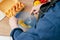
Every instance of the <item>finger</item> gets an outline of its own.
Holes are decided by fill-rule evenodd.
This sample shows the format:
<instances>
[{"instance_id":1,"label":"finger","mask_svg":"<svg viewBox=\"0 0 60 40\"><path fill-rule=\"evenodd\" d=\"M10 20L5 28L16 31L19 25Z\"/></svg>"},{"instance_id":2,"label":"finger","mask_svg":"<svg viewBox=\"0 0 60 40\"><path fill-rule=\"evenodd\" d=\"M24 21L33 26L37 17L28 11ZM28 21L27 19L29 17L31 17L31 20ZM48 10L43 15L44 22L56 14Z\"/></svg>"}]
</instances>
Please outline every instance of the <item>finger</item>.
<instances>
[{"instance_id":1,"label":"finger","mask_svg":"<svg viewBox=\"0 0 60 40\"><path fill-rule=\"evenodd\" d=\"M38 14L38 11L37 10L32 13L37 14Z\"/></svg>"},{"instance_id":2,"label":"finger","mask_svg":"<svg viewBox=\"0 0 60 40\"><path fill-rule=\"evenodd\" d=\"M33 12L33 8L30 13L31 15Z\"/></svg>"},{"instance_id":3,"label":"finger","mask_svg":"<svg viewBox=\"0 0 60 40\"><path fill-rule=\"evenodd\" d=\"M37 10L33 10L31 13L31 15L35 13L34 12Z\"/></svg>"},{"instance_id":4,"label":"finger","mask_svg":"<svg viewBox=\"0 0 60 40\"><path fill-rule=\"evenodd\" d=\"M34 6L31 10L30 14L34 13L33 12L33 10L35 10Z\"/></svg>"}]
</instances>

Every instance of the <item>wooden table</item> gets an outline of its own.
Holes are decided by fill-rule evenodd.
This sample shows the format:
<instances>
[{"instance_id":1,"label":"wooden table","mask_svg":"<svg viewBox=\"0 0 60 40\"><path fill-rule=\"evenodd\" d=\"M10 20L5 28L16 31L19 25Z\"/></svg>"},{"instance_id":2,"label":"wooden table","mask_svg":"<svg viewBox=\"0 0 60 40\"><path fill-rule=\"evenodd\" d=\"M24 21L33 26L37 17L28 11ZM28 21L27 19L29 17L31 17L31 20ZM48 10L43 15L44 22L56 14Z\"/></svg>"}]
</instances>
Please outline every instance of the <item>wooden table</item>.
<instances>
[{"instance_id":1,"label":"wooden table","mask_svg":"<svg viewBox=\"0 0 60 40\"><path fill-rule=\"evenodd\" d=\"M10 27L8 21L9 20L6 16L1 22L0 20L0 35L9 35L10 33ZM25 9L22 11L26 12L30 12L31 8L32 8L33 0L21 0L21 3L22 1L25 5Z\"/></svg>"}]
</instances>

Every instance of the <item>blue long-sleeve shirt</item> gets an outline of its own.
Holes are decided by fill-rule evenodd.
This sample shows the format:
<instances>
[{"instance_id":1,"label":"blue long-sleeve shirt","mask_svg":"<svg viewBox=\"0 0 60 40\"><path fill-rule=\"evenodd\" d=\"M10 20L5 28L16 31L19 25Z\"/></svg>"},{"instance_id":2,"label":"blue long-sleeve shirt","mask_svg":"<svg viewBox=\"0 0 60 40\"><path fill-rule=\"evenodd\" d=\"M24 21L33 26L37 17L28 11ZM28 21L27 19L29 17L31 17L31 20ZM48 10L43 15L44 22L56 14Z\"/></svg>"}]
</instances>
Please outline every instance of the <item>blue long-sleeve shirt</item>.
<instances>
[{"instance_id":1,"label":"blue long-sleeve shirt","mask_svg":"<svg viewBox=\"0 0 60 40\"><path fill-rule=\"evenodd\" d=\"M57 2L54 7L52 7L47 11L49 12L46 12L44 16L41 18L39 20L36 26L36 28L34 27L25 32L24 32L19 28L14 29L11 33L11 35L14 39L15 40L60 40L60 2Z\"/></svg>"}]
</instances>

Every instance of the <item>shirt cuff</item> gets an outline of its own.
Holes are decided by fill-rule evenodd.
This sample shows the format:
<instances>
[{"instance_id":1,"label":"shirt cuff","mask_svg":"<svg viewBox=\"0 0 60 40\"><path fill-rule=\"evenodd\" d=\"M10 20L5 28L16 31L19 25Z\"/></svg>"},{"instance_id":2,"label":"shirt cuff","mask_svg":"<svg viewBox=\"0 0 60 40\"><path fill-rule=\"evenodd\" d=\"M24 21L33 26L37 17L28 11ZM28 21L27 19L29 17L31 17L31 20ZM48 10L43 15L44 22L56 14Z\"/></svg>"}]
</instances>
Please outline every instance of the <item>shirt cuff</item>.
<instances>
[{"instance_id":1,"label":"shirt cuff","mask_svg":"<svg viewBox=\"0 0 60 40\"><path fill-rule=\"evenodd\" d=\"M23 30L19 28L14 28L16 29L12 30L12 33L11 31L10 36L14 37L13 36L16 31L17 31L21 32L22 34Z\"/></svg>"}]
</instances>

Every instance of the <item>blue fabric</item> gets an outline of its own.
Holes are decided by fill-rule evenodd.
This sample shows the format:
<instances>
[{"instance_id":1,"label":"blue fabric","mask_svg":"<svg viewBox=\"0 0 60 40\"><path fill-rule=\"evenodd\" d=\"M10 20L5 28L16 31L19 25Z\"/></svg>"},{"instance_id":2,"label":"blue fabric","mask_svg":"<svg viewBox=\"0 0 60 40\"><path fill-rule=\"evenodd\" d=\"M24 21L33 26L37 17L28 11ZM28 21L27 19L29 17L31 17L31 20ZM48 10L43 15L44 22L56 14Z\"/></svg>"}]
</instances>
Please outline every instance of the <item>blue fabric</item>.
<instances>
[{"instance_id":1,"label":"blue fabric","mask_svg":"<svg viewBox=\"0 0 60 40\"><path fill-rule=\"evenodd\" d=\"M15 34L19 34L18 35L22 33L23 31L23 30L19 28L15 28L11 33L10 35L12 36L13 40L16 40L14 39L18 36Z\"/></svg>"},{"instance_id":2,"label":"blue fabric","mask_svg":"<svg viewBox=\"0 0 60 40\"><path fill-rule=\"evenodd\" d=\"M45 13L44 17L42 17L39 21L36 26L36 28L34 27L25 32L22 32L22 33L19 31L15 30L15 33L13 34L14 38L16 34L16 36L15 40L60 40L60 2L57 2L55 5L55 7L51 7L48 12ZM17 34L20 32L22 34Z\"/></svg>"}]
</instances>

